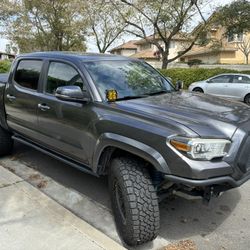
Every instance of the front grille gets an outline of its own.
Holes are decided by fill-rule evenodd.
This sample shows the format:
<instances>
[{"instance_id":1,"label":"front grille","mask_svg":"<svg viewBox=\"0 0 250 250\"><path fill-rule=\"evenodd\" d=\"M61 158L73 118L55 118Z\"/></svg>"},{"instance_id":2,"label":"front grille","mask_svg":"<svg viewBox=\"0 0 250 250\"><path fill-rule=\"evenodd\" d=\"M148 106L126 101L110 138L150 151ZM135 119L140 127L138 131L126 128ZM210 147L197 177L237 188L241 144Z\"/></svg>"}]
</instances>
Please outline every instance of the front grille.
<instances>
[{"instance_id":1,"label":"front grille","mask_svg":"<svg viewBox=\"0 0 250 250\"><path fill-rule=\"evenodd\" d=\"M238 163L237 164L241 170L241 171L245 173L246 172L250 171L250 136L248 136L243 142L241 148L240 146L240 151L238 159Z\"/></svg>"}]
</instances>

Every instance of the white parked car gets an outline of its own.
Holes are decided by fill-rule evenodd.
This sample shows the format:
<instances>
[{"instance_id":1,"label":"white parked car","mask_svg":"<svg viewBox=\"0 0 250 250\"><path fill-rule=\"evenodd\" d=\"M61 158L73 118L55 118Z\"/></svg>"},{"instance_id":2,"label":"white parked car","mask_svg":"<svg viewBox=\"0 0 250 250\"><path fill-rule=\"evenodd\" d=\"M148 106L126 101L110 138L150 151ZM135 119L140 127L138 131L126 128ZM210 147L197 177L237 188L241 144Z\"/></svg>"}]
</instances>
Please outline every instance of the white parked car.
<instances>
[{"instance_id":1,"label":"white parked car","mask_svg":"<svg viewBox=\"0 0 250 250\"><path fill-rule=\"evenodd\" d=\"M221 74L208 79L208 80L201 81L193 83L189 86L189 91L193 91L200 92L207 94L215 95L216 96L230 98L236 100L242 101L250 105L250 75L244 74Z\"/></svg>"}]
</instances>

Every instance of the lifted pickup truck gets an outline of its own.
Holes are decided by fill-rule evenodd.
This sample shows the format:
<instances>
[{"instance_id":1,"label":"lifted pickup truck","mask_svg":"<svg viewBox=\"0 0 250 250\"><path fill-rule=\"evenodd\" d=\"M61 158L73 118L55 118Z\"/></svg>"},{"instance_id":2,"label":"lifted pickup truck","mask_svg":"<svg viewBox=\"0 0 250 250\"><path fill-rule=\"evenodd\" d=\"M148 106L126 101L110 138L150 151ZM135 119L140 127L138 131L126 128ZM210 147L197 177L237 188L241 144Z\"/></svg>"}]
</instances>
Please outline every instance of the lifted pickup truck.
<instances>
[{"instance_id":1,"label":"lifted pickup truck","mask_svg":"<svg viewBox=\"0 0 250 250\"><path fill-rule=\"evenodd\" d=\"M244 104L232 102L207 95L176 90L168 80L146 63L133 59L118 56L48 52L46 53L35 53L18 56L14 62L9 74L0 77L0 154L5 155L11 152L14 140L24 143L95 176L108 175L112 206L118 231L124 242L129 245L138 245L154 239L157 235L160 226L159 201L171 193L180 192L195 196L200 196L207 201L213 196L217 196L222 192L240 186L250 178L250 108Z\"/></svg>"}]
</instances>

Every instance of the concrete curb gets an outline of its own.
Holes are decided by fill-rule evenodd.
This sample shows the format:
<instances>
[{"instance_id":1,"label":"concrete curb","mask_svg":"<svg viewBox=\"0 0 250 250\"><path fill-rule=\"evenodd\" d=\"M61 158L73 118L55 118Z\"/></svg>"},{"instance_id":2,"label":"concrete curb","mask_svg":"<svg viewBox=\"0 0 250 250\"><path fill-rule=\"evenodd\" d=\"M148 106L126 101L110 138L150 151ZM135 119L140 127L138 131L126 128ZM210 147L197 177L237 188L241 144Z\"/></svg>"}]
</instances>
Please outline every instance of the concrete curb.
<instances>
[{"instance_id":1,"label":"concrete curb","mask_svg":"<svg viewBox=\"0 0 250 250\"><path fill-rule=\"evenodd\" d=\"M17 192L22 192L22 195L31 200L31 202L36 204L41 210L45 210L53 218L58 221L63 221L64 225L72 227L84 238L83 242L94 244L97 248L104 249L126 249L120 245L116 242L83 220L79 218L68 210L31 185L21 178L12 173L1 166L0 167L0 198L3 191L9 188L14 189L13 190L17 196ZM82 249L88 249L88 246L84 245L86 246L82 246ZM8 249L12 249L11 244ZM0 224L0 232L1 230L1 222ZM79 244L79 242L76 243Z\"/></svg>"}]
</instances>

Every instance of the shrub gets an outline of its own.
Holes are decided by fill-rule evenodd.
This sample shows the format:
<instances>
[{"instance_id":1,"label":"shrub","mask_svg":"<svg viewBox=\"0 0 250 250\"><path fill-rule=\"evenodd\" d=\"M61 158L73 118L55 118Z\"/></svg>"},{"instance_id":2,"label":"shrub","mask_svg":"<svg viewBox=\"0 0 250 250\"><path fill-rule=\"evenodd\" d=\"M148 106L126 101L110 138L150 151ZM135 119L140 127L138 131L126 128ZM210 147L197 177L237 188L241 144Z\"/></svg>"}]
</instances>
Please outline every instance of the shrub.
<instances>
[{"instance_id":1,"label":"shrub","mask_svg":"<svg viewBox=\"0 0 250 250\"><path fill-rule=\"evenodd\" d=\"M230 73L239 73L250 74L250 71L241 71L231 70L219 68L212 69L198 68L194 68L186 69L188 68L183 69L179 68L176 68L172 69L160 70L161 73L166 76L171 78L172 80L175 85L176 81L180 80L184 82L184 88L188 88L191 83L195 82L205 80L219 74Z\"/></svg>"},{"instance_id":2,"label":"shrub","mask_svg":"<svg viewBox=\"0 0 250 250\"><path fill-rule=\"evenodd\" d=\"M202 63L202 61L198 59L194 59L187 62L189 63L187 63L189 66L190 67L197 65L203 64Z\"/></svg>"},{"instance_id":3,"label":"shrub","mask_svg":"<svg viewBox=\"0 0 250 250\"><path fill-rule=\"evenodd\" d=\"M3 60L2 62L0 59L0 73L5 73L9 72L11 65L11 61L7 60Z\"/></svg>"}]
</instances>

